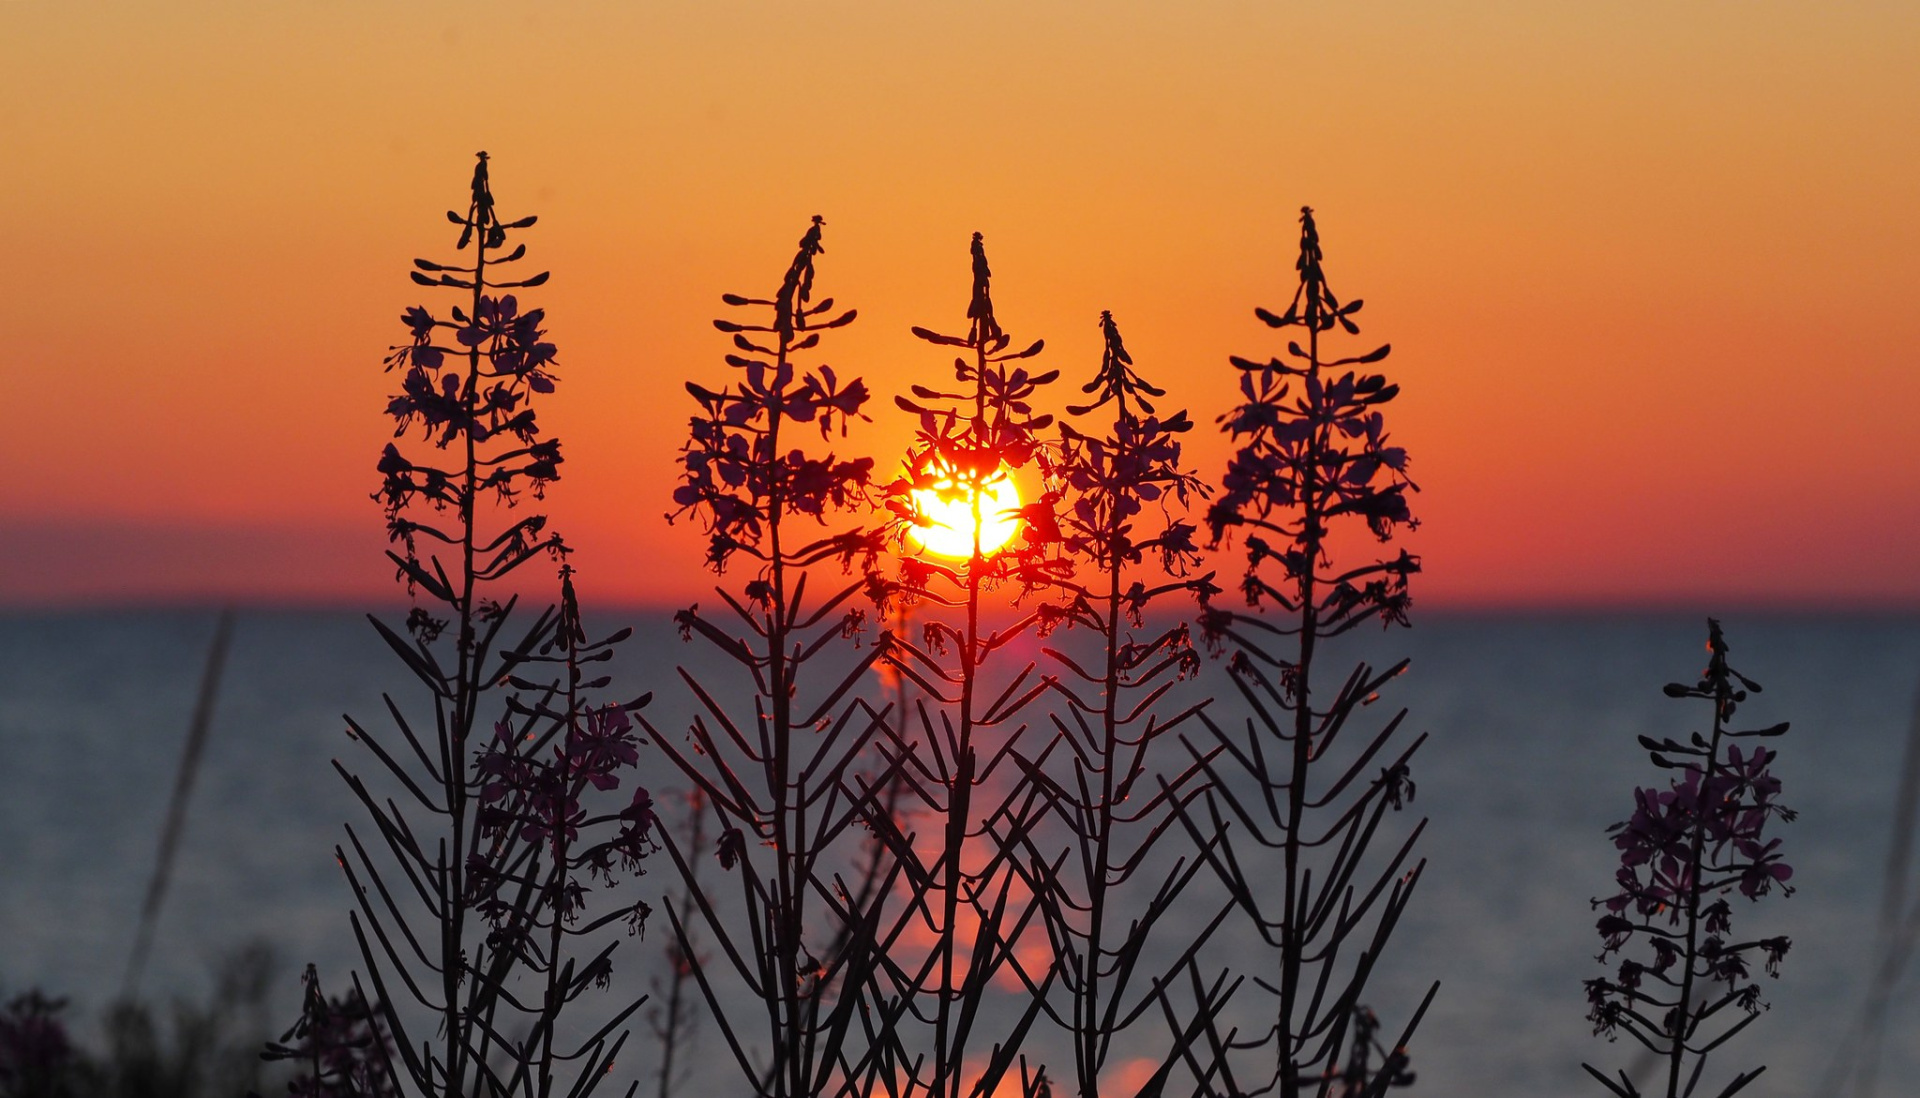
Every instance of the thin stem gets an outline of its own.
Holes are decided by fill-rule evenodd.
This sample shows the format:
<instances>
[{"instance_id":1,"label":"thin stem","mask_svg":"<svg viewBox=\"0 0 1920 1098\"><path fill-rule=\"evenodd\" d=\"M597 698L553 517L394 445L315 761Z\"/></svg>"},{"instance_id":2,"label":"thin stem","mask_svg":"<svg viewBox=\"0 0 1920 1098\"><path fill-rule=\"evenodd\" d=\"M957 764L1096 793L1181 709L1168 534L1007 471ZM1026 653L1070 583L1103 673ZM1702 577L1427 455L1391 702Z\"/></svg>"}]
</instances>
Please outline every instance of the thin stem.
<instances>
[{"instance_id":1,"label":"thin stem","mask_svg":"<svg viewBox=\"0 0 1920 1098\"><path fill-rule=\"evenodd\" d=\"M586 782L584 777L575 782L569 796L554 798L552 806L551 841L548 899L551 916L538 1093L544 1098L552 1092L554 1056L552 1047L564 990L560 981L561 969L560 958L563 935L563 911L569 852L566 837L566 809L584 788ZM575 638L570 635L563 638L566 648L566 734L564 743L570 754L578 732L579 707L578 692L579 673ZM564 782L567 774L562 770L559 779ZM563 620L560 628L569 629L569 624Z\"/></svg>"},{"instance_id":2,"label":"thin stem","mask_svg":"<svg viewBox=\"0 0 1920 1098\"><path fill-rule=\"evenodd\" d=\"M769 464L768 515L772 593L766 630L770 676L773 733L770 785L776 799L773 824L776 859L777 934L775 944L779 997L770 1014L773 1025L774 1073L781 1094L796 1097L806 1093L807 1064L803 1061L801 996L798 973L806 851L804 790L792 789L791 769L792 705L787 631L789 595L781 541L783 510L779 469L779 437L783 414L778 400L769 403L769 424L764 441ZM775 377L785 374L792 338L790 332L780 331Z\"/></svg>"},{"instance_id":3,"label":"thin stem","mask_svg":"<svg viewBox=\"0 0 1920 1098\"><path fill-rule=\"evenodd\" d=\"M1714 787L1714 778L1719 764L1718 747L1724 731L1724 683L1715 683L1714 720L1711 741L1706 757L1707 765L1702 777L1690 842L1689 866L1690 872L1687 900L1683 974L1678 999L1668 1028L1670 1036L1668 1098L1679 1098L1681 1083L1680 1075L1690 1029L1695 963L1697 956L1697 933L1701 902L1707 890L1703 885L1702 866L1708 816L1714 809L1705 799Z\"/></svg>"},{"instance_id":4,"label":"thin stem","mask_svg":"<svg viewBox=\"0 0 1920 1098\"><path fill-rule=\"evenodd\" d=\"M473 428L477 422L481 348L478 342L469 350L467 374L462 392L462 413L467 419L459 503L461 527L461 589L455 609L458 615L456 685L453 718L444 785L452 828L452 860L443 866L441 971L444 997L444 1026L448 1087L455 1093L465 1093L468 1027L460 1015L458 987L464 975L466 895L463 852L467 844L467 794L465 754L476 713L480 688L474 608L478 463ZM484 289L488 230L484 223L475 226L476 259L470 318L477 326ZM476 220L485 222L481 211L476 209Z\"/></svg>"},{"instance_id":5,"label":"thin stem","mask_svg":"<svg viewBox=\"0 0 1920 1098\"><path fill-rule=\"evenodd\" d=\"M953 1047L951 1010L956 997L966 993L954 980L958 909L962 887L967 881L962 862L975 780L972 741L975 693L981 641L979 627L981 573L986 563L981 540L982 511L981 486L976 475L970 485L972 516L972 544L966 580L966 633L961 649L960 720L953 752L956 768L949 802L944 855L945 877L941 979L936 1027L936 1072L933 1089L935 1098L958 1098L964 1049ZM983 422L986 402L987 340L983 333L976 338L976 422Z\"/></svg>"},{"instance_id":6,"label":"thin stem","mask_svg":"<svg viewBox=\"0 0 1920 1098\"><path fill-rule=\"evenodd\" d=\"M1320 556L1322 539L1321 506L1316 474L1328 446L1323 409L1316 404L1311 410L1314 419L1301 472L1300 502L1303 510L1300 533L1303 562L1296 577L1301 621L1298 634L1298 653L1293 679L1294 733L1287 803L1287 824L1284 839L1285 905L1282 916L1282 964L1280 998L1282 1098L1297 1098L1301 1084L1295 1067L1294 1030L1305 941L1299 915L1301 828L1307 799L1307 773L1312 757L1311 672L1318 632L1318 608L1315 593L1316 566ZM1310 391L1316 391L1320 366L1318 349L1320 285L1310 277L1306 284Z\"/></svg>"}]
</instances>

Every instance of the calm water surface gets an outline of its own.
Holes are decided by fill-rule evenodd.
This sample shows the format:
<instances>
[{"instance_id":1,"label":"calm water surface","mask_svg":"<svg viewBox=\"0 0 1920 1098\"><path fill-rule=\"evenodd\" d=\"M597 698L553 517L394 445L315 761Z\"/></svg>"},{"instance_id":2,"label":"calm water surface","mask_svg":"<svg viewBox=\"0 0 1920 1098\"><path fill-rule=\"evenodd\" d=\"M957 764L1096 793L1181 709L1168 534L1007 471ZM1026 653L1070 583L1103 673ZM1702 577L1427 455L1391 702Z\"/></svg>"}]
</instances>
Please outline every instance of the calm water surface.
<instances>
[{"instance_id":1,"label":"calm water surface","mask_svg":"<svg viewBox=\"0 0 1920 1098\"><path fill-rule=\"evenodd\" d=\"M1702 662L1703 622L1691 617L1485 617L1427 614L1416 628L1336 648L1335 661L1411 655L1414 665L1383 701L1411 709L1407 727L1432 734L1414 765L1428 871L1368 995L1393 1027L1432 979L1444 986L1413 1048L1420 1094L1443 1096L1596 1094L1578 1064L1626 1065L1632 1050L1591 1037L1579 981L1599 973L1589 898L1609 891L1615 857L1602 829L1630 811L1632 786L1658 780L1634 736L1682 735L1699 724L1694 708L1661 697L1662 683L1693 678ZM0 619L0 990L37 985L73 996L82 1012L97 1008L119 986L213 620L211 613L16 613ZM328 759L354 756L341 714L378 720L383 689L410 699L409 682L363 618L349 614L242 614L146 988L159 994L196 992L217 960L251 938L271 941L285 962L280 999L289 1021L297 1003L293 974L308 960L341 974L356 962L332 846L358 812ZM1729 616L1734 664L1768 687L1743 713L1757 723L1792 720L1776 770L1801 820L1781 829L1798 894L1735 913L1738 933L1788 933L1795 941L1779 982L1764 981L1773 1008L1726 1051L1719 1073L1761 1059L1771 1066L1753 1093L1809 1094L1854 1014L1871 957L1894 789L1920 674L1920 622L1909 618ZM650 717L671 728L690 710L670 668L705 654L681 643L664 617L644 618L614 669L620 694L659 691ZM1890 1020L1884 1094L1920 1077L1920 990L1907 985ZM633 970L656 958L659 935L622 948ZM658 871L636 887L657 892L668 874Z\"/></svg>"}]
</instances>

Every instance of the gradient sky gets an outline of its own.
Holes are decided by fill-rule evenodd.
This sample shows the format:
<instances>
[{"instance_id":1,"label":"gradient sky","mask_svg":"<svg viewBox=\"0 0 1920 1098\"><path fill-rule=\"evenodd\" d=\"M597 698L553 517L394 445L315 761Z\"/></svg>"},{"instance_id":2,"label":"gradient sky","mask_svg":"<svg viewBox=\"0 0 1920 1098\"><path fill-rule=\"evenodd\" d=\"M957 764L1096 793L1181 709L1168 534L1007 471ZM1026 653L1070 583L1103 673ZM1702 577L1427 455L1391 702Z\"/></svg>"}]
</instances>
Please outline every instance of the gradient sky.
<instances>
[{"instance_id":1,"label":"gradient sky","mask_svg":"<svg viewBox=\"0 0 1920 1098\"><path fill-rule=\"evenodd\" d=\"M554 280L524 299L547 307L564 379L542 415L569 458L546 510L579 550L584 592L603 599L684 601L704 588L697 534L662 522L688 411L682 379L722 379L719 293L772 291L812 213L828 219L820 286L862 317L827 344L827 361L886 392L947 367L907 326L964 327L969 233L986 233L1001 320L1016 338L1046 337L1045 362L1082 381L1098 366L1097 312L1112 308L1141 369L1206 426L1190 448L1199 470L1216 473L1227 449L1210 427L1235 392L1227 355L1278 351L1251 308L1287 300L1299 205L1317 208L1335 291L1367 299L1366 336L1394 343L1395 434L1413 456L1429 605L1920 605L1920 306L1920 5L1904 3L1310 4L1276 2L665 3L160 3L0 0L0 235L7 427L0 435L0 602L361 601L390 594L372 464L389 434L381 359L405 306L433 300L406 280L412 256L447 258L474 150L489 150L502 212L542 217L523 239ZM909 424L880 404L852 449L898 454Z\"/></svg>"}]
</instances>

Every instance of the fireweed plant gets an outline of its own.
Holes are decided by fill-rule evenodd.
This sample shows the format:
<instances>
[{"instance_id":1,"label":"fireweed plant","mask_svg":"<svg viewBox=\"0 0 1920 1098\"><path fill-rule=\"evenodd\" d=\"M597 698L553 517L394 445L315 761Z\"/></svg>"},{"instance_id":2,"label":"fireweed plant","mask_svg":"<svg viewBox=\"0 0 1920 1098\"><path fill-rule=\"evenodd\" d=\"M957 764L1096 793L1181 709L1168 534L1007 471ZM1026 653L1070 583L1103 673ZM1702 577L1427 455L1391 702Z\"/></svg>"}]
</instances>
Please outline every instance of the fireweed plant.
<instances>
[{"instance_id":1,"label":"fireweed plant","mask_svg":"<svg viewBox=\"0 0 1920 1098\"><path fill-rule=\"evenodd\" d=\"M1422 820L1379 868L1361 872L1386 810L1397 810L1414 795L1408 762L1425 736L1398 750L1388 747L1406 716L1404 709L1354 746L1346 734L1355 717L1408 662L1378 671L1363 662L1330 690L1316 661L1321 643L1370 622L1407 625L1408 579L1420 566L1409 553L1346 568L1333 565L1330 541L1340 526L1359 523L1385 544L1400 524L1411 525L1406 452L1390 443L1381 409L1399 393L1383 376L1361 370L1388 357L1389 346L1330 360L1323 355L1323 337L1337 327L1356 335L1361 299L1340 302L1329 287L1313 211L1303 207L1295 295L1283 314L1254 310L1272 329L1304 328L1306 343L1288 342L1287 355L1262 362L1234 356L1243 402L1220 420L1238 446L1206 517L1215 545L1237 532L1247 556L1241 587L1248 611L1207 605L1201 623L1210 645L1233 648L1228 674L1250 712L1242 730L1229 731L1202 715L1220 755L1204 764L1214 787L1188 821L1197 842L1226 832L1232 840L1209 856L1226 887L1277 957L1257 982L1277 999L1271 1029L1244 1039L1209 1027L1211 1087L1221 1093L1327 1094L1342 1074L1340 1061L1363 989L1420 875L1423 862L1406 869ZM1366 1090L1379 1094L1404 1068L1404 1036Z\"/></svg>"},{"instance_id":2,"label":"fireweed plant","mask_svg":"<svg viewBox=\"0 0 1920 1098\"><path fill-rule=\"evenodd\" d=\"M309 963L301 979L304 987L300 1018L275 1042L268 1043L260 1058L267 1061L289 1061L300 1069L287 1088L292 1098L393 1098L397 1093L389 1066L393 1058L392 1043L377 1014L356 989L331 998L322 992L315 966Z\"/></svg>"},{"instance_id":3,"label":"fireweed plant","mask_svg":"<svg viewBox=\"0 0 1920 1098\"><path fill-rule=\"evenodd\" d=\"M1099 659L1085 664L1056 647L1044 650L1064 671L1052 684L1066 711L1049 714L1061 744L1050 775L1039 760L1019 759L1038 796L1038 821L1028 825L1027 858L1017 864L1039 904L1068 1006L1048 1011L1072 1040L1076 1092L1096 1098L1117 1037L1152 1007L1232 908L1196 924L1189 910L1173 922L1178 940L1170 950L1149 948L1167 938L1160 925L1205 862L1181 856L1170 869L1152 859L1170 833L1180 841L1175 809L1198 795L1199 760L1169 779L1154 763L1155 746L1192 718L1199 703L1167 717L1154 708L1175 682L1198 673L1200 663L1184 624L1136 638L1150 604L1162 598L1211 591L1212 573L1189 576L1199 559L1194 526L1182 518L1189 498L1210 491L1181 464L1180 436L1193 427L1184 410L1160 417L1151 402L1165 395L1138 374L1110 312L1100 314L1103 348L1098 374L1081 389L1096 399L1067 411L1082 420L1103 412L1106 423L1093 434L1063 422L1059 450L1039 456L1064 491L1059 526L1063 546L1091 580L1070 583L1069 624L1099 636ZM1127 890L1143 866L1165 877L1148 888ZM1181 1060L1181 1048L1167 1047L1156 1087ZM1140 971L1140 958L1164 953L1173 959L1160 971ZM1047 855L1050 844L1066 849L1066 858ZM1143 1058L1134 1046L1127 1059Z\"/></svg>"},{"instance_id":4,"label":"fireweed plant","mask_svg":"<svg viewBox=\"0 0 1920 1098\"><path fill-rule=\"evenodd\" d=\"M555 346L544 339L544 313L498 291L542 285L548 274L502 280L494 271L523 258L524 244L506 251L509 234L534 224L533 216L506 222L496 213L485 153L480 153L466 213L448 211L469 266L415 260L416 284L454 289L464 301L442 318L417 305L402 316L412 336L386 359L402 386L387 408L402 438L417 424L429 446L409 453L390 443L378 463L395 564L417 602L400 631L374 619L375 629L423 686L434 722L425 729L389 696L386 705L404 747L391 748L350 717L348 733L371 753L398 796L383 797L337 760L334 764L373 821L371 843L349 825L347 848L335 848L357 903L351 922L372 988L355 987L393 1039L389 1072L421 1094L585 1095L598 1085L627 1035L618 1027L639 1004L628 1005L596 1028L562 1012L593 985L606 986L620 932L638 930L648 910L642 902L591 902L595 882L606 891L651 849L655 827L650 795L639 785L601 811L591 806L616 792L637 761L637 731L629 715L647 701L594 706L585 697L608 680L586 674L625 633L589 644L582 628L570 569L561 564L561 599L508 641L516 598L498 601L490 595L510 574L545 552L564 561L565 548L539 514L514 514L526 495L538 498L559 475L560 445L540 433L532 403L555 388Z\"/></svg>"},{"instance_id":5,"label":"fireweed plant","mask_svg":"<svg viewBox=\"0 0 1920 1098\"><path fill-rule=\"evenodd\" d=\"M1713 710L1710 735L1693 732L1686 743L1639 737L1656 767L1680 772L1664 789L1636 788L1634 815L1608 829L1621 855L1617 894L1593 906L1605 909L1596 926L1604 945L1598 960L1619 956L1615 975L1586 981L1590 1021L1611 1040L1622 1031L1666 1062L1666 1098L1694 1094L1709 1054L1751 1023L1765 1006L1751 972L1753 960L1762 958L1767 975L1775 977L1791 942L1785 936L1740 940L1731 935L1732 893L1754 902L1776 888L1791 896L1791 868L1780 860L1780 839L1763 836L1770 818L1792 821L1796 814L1775 801L1782 784L1769 770L1777 754L1757 742L1744 751L1739 741L1778 737L1789 729L1786 723L1739 732L1728 727L1740 704L1762 688L1730 667L1720 622L1709 618L1708 665L1696 684L1667 684L1667 697L1707 701ZM1638 1098L1639 1092L1623 1070L1617 1083L1590 1065L1582 1066L1619 1098ZM1739 1072L1718 1094L1729 1098L1766 1069ZM1644 942L1643 960L1625 956L1627 946ZM1735 1005L1741 1009L1733 1021L1714 1021Z\"/></svg>"},{"instance_id":6,"label":"fireweed plant","mask_svg":"<svg viewBox=\"0 0 1920 1098\"><path fill-rule=\"evenodd\" d=\"M712 811L720 868L738 883L738 907L721 905L701 887L697 859L711 856L670 835L664 841L699 923L668 909L682 956L694 956L696 928L711 944L709 965L691 967L709 1011L754 1094L785 1097L868 1092L867 1079L878 1069L872 1029L886 1020L862 1007L874 960L872 921L880 892L843 879L866 809L850 773L870 760L881 717L857 695L882 646L849 663L845 655L863 626L867 568L882 546L879 533L845 525L839 516L867 504L873 461L810 453L804 444L816 431L823 444L861 414L869 392L859 378L843 382L830 366L800 367L795 358L819 346L823 332L852 323L856 312L812 297L824 221L815 216L775 293L766 299L724 294L726 305L753 310L750 320L715 320L715 328L732 336L734 383L716 388L687 384L700 409L682 452L676 516L693 515L708 533L707 564L717 573L743 560L751 571L738 589L716 588L725 609L717 618L694 606L676 615L683 638L699 637L732 661L738 681L715 690L683 667L679 673L699 705L684 739L648 726L649 738L685 776ZM724 876L713 892L732 891Z\"/></svg>"},{"instance_id":7,"label":"fireweed plant","mask_svg":"<svg viewBox=\"0 0 1920 1098\"><path fill-rule=\"evenodd\" d=\"M1030 372L1022 363L1043 350L1043 340L1017 349L996 318L983 237L973 234L972 281L965 336L913 327L915 337L959 352L953 363L954 392L916 384L896 404L919 420L903 474L888 486L886 500L904 556L899 582L875 584L883 600L904 599L925 609L919 638L893 637L886 657L916 689L914 711L888 723L881 749L897 787L868 783L869 824L878 830L900 874L903 895L878 932L883 967L875 1001L903 1003L907 1013L891 1031L899 1059L879 1078L890 1094L925 1094L937 1098L993 1094L1012 1068L1056 973L1031 971L1013 951L1022 934L1035 925L1036 901L1012 866L1033 813L1008 762L1027 728L1014 724L1025 707L1048 688L1031 663L990 686L982 670L993 656L1030 629L1058 624L1065 612L1042 602L996 630L982 622L982 592L1013 585L1023 594L1052 591L1070 567L1059 555L1052 492L1021 509L1019 535L998 552L981 541L993 482L1033 464L1054 417L1034 411L1033 398L1059 371ZM954 564L915 550L914 530L928 523L915 496L966 502L972 518L970 550ZM984 1059L975 1057L977 1023L996 977L1013 980L1029 994L1027 1003ZM917 843L898 817L942 822L938 842ZM1022 1064L1023 1088L1030 1093L1044 1084ZM897 792L902 804L899 815L882 810L882 799ZM987 744L975 739L986 728L997 732Z\"/></svg>"}]
</instances>

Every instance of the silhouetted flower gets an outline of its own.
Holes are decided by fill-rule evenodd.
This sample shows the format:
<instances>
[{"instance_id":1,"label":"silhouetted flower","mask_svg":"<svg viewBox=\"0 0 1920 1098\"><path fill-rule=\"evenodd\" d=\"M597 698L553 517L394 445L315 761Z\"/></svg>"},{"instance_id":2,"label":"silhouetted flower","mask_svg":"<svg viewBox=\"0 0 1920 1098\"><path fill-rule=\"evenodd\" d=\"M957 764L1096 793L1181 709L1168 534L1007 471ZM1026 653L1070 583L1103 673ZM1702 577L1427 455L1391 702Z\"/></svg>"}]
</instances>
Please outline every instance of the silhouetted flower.
<instances>
[{"instance_id":1,"label":"silhouetted flower","mask_svg":"<svg viewBox=\"0 0 1920 1098\"><path fill-rule=\"evenodd\" d=\"M287 1089L294 1098L385 1098L397 1094L397 1086L387 1066L396 1053L379 1013L365 1002L356 988L339 997L328 998L321 991L315 965L308 964L303 975L303 1005L300 1018L275 1042L268 1043L260 1058L271 1061L287 1060L301 1068Z\"/></svg>"},{"instance_id":2,"label":"silhouetted flower","mask_svg":"<svg viewBox=\"0 0 1920 1098\"><path fill-rule=\"evenodd\" d=\"M1323 669L1328 641L1369 621L1405 626L1417 559L1406 552L1357 564L1336 560L1351 542L1340 535L1363 526L1382 543L1413 524L1408 454L1389 439L1383 409L1399 391L1372 367L1389 356L1388 345L1341 358L1329 350L1333 328L1357 335L1361 300L1340 301L1330 289L1313 210L1302 206L1292 301L1283 312L1253 310L1267 327L1304 332L1266 361L1233 356L1239 403L1216 420L1234 446L1204 519L1212 549L1237 539L1244 563L1234 586L1246 609L1232 611L1212 599L1226 585L1198 584L1200 640L1211 654L1230 652L1225 669L1250 714L1214 725L1209 810L1234 822L1221 839L1223 857L1210 860L1270 946L1272 967L1259 983L1278 1000L1259 1046L1272 1054L1274 1077L1245 1087L1289 1096L1311 1093L1314 1081L1341 1078L1338 1028L1360 1000L1373 966L1349 961L1355 943L1375 957L1421 876L1420 867L1406 870L1411 838L1367 885L1367 847L1381 812L1404 809L1416 793L1409 759L1425 737L1402 749L1388 747L1405 711L1367 732L1352 731L1378 690L1407 664L1380 671L1364 663L1328 683ZM1180 559L1193 560L1195 529L1170 527L1164 550ZM1346 1089L1384 1092L1389 1081L1376 1076ZM1327 841L1361 819L1369 823L1335 845ZM1228 791L1241 779L1259 794L1250 798Z\"/></svg>"},{"instance_id":3,"label":"silhouetted flower","mask_svg":"<svg viewBox=\"0 0 1920 1098\"><path fill-rule=\"evenodd\" d=\"M1282 598L1278 591L1256 575L1262 561L1279 558L1289 584L1307 577L1332 520L1346 515L1361 519L1380 541L1390 540L1397 525L1415 526L1406 495L1417 487L1407 478L1408 456L1403 448L1390 444L1379 406L1393 400L1399 389L1381 376L1339 368L1370 365L1388 357L1388 345L1354 357L1322 361L1318 337L1337 325L1351 334L1360 330L1351 318L1363 305L1358 299L1341 304L1326 286L1312 211L1303 207L1299 288L1284 315L1255 310L1270 327L1306 327L1311 344L1288 343L1289 360L1275 358L1263 363L1235 357L1244 403L1219 419L1224 429L1240 444L1222 480L1222 494L1206 513L1212 539L1218 545L1234 530L1248 527L1316 547L1316 552L1275 552L1259 535L1246 535L1247 576L1240 587L1251 608ZM1326 627L1334 632L1375 616L1388 624L1405 624L1408 577L1419 568L1417 560L1402 550L1397 560L1347 572L1327 584L1315 610Z\"/></svg>"},{"instance_id":4,"label":"silhouetted flower","mask_svg":"<svg viewBox=\"0 0 1920 1098\"><path fill-rule=\"evenodd\" d=\"M961 351L953 360L954 392L917 384L894 403L919 420L902 474L886 486L884 504L894 517L888 531L900 545L909 546L916 528L927 525L914 493L935 491L944 499L968 501L988 498L991 483L1039 461L1043 475L1051 475L1051 466L1041 454L1047 442L1042 434L1055 418L1034 408L1035 395L1058 378L1058 370L1031 372L1021 363L1044 351L1042 339L1016 350L995 317L983 237L975 232L970 248L974 273L966 336L949 335L916 325L911 333L928 343ZM981 586L1013 581L1024 594L1053 590L1071 571L1071 564L1058 554L1058 519L1040 510L1058 502L1058 494L1047 493L1023 506L1019 528L1007 545L987 549L954 569L903 567L898 591L913 600L931 593L922 583L947 575L973 599Z\"/></svg>"},{"instance_id":5,"label":"silhouetted flower","mask_svg":"<svg viewBox=\"0 0 1920 1098\"><path fill-rule=\"evenodd\" d=\"M555 347L544 338L544 314L512 292L544 284L547 274L512 274L526 247L501 252L508 235L536 219L499 220L483 152L475 164L467 213L448 212L460 229L461 266L415 259L414 283L453 290L461 300L438 318L424 305L401 314L410 341L389 349L385 362L397 381L386 407L397 429L376 463L393 559L411 594L423 601L407 615L404 631L375 625L432 699L428 724L389 708L407 745L390 750L351 721L348 728L405 793L396 800L370 794L359 775L341 770L375 820L374 843L349 830L350 846L336 852L353 890L362 957L373 987L403 986L410 994L372 1009L399 1033L416 1007L436 1021L383 1065L400 1065L420 1093L546 1089L560 1063L590 1064L624 1037L611 1026L570 1049L551 1040L585 978L604 979L609 969L604 951L573 958L573 937L644 912L626 905L588 918L589 877L610 882L616 869L637 873L655 832L644 791L619 815L594 809L598 794L616 789L637 764L637 738L629 713L647 701L598 706L586 698L609 680L585 674L625 633L587 643L563 539L517 505L558 479L563 451L541 428L535 408L555 386ZM499 598L497 583L543 552L560 563L561 605L523 629L506 628L515 601ZM306 1016L281 1051L290 1057L323 1056L329 1025L368 1013L364 1007L321 998L311 978ZM309 1070L305 1093L332 1094L348 1068L323 1064ZM510 1085L489 1073L503 1051L525 1071ZM385 1093L392 1086L361 1081L345 1084L356 1093ZM576 1088L584 1095L603 1072L589 1068ZM490 735L484 722L504 708ZM521 995L536 980L544 990Z\"/></svg>"},{"instance_id":6,"label":"silhouetted flower","mask_svg":"<svg viewBox=\"0 0 1920 1098\"><path fill-rule=\"evenodd\" d=\"M732 870L745 855L745 835L739 828L728 828L720 835L717 846L717 856L723 869Z\"/></svg>"},{"instance_id":7,"label":"silhouetted flower","mask_svg":"<svg viewBox=\"0 0 1920 1098\"><path fill-rule=\"evenodd\" d=\"M1709 701L1715 714L1710 738L1695 734L1688 743L1640 737L1656 765L1678 773L1665 788L1636 788L1632 816L1608 829L1620 857L1617 894L1593 904L1607 911L1595 924L1603 943L1600 960L1619 953L1637 936L1648 944L1660 985L1642 987L1643 963L1621 955L1614 980L1588 980L1589 1017L1597 1035L1623 1028L1661 1055L1676 1058L1718 1043L1697 1032L1701 1024L1725 1006L1736 1005L1751 1015L1762 1007L1757 984L1751 984L1751 953L1763 952L1770 977L1791 944L1785 936L1738 943L1730 939L1732 912L1727 896L1734 890L1754 901L1777 886L1789 895L1792 870L1779 859L1780 840L1761 834L1771 817L1793 818L1775 799L1781 784L1768 769L1778 755L1759 744L1744 752L1737 739L1781 735L1787 725L1740 732L1725 726L1738 704L1759 687L1726 664L1727 647L1718 621L1709 620L1709 666L1697 685L1670 684L1664 691L1670 697ZM1724 994L1702 998L1694 989L1707 981L1725 984Z\"/></svg>"},{"instance_id":8,"label":"silhouetted flower","mask_svg":"<svg viewBox=\"0 0 1920 1098\"><path fill-rule=\"evenodd\" d=\"M872 459L810 455L780 439L786 422L817 424L824 439L862 413L869 391L859 378L843 384L831 367L823 365L810 372L797 371L787 356L815 344L819 331L849 324L857 314L851 309L828 319L833 300L811 303L814 258L824 250L820 243L821 222L818 218L805 235L776 297L772 301L725 294L727 304L773 306L776 313L768 325L715 320L715 327L732 335L737 354L727 354L725 361L739 371L737 384L716 390L689 382L686 388L703 409L689 424L689 440L681 450L682 482L672 493L675 508L668 520L693 513L709 533L708 564L720 572L739 551L764 559L762 541L775 509L824 521L828 511L849 509L865 502L873 467ZM830 537L826 552L860 542L859 531ZM754 334L773 334L775 347L756 342Z\"/></svg>"}]
</instances>

